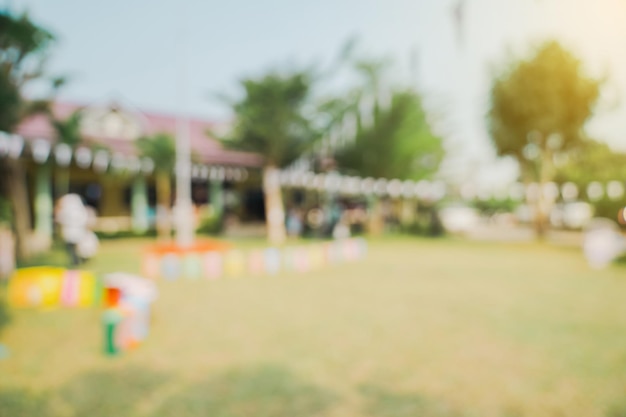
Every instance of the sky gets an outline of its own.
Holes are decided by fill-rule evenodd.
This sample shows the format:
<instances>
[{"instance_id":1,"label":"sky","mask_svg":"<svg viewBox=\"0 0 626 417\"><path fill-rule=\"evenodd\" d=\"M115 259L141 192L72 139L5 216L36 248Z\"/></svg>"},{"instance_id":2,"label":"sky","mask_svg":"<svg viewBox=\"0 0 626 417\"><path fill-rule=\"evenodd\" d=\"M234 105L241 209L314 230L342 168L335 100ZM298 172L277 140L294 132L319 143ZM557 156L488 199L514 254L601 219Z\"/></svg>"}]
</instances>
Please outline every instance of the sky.
<instances>
[{"instance_id":1,"label":"sky","mask_svg":"<svg viewBox=\"0 0 626 417\"><path fill-rule=\"evenodd\" d=\"M416 87L423 93L428 111L440 115L436 128L443 133L451 155L444 168L448 175L459 177L473 176L479 181L508 181L516 176L516 168L510 161L496 161L485 126L489 87L494 71L510 56L524 56L535 45L547 39L556 39L580 57L591 75L607 77L597 114L589 126L592 136L626 152L626 24L626 0L320 0L306 2L290 0L111 0L100 2L77 0L1 0L16 11L29 10L32 18L51 30L58 38L50 63L50 71L69 76L70 82L61 94L61 99L87 104L120 100L137 108L166 112L183 112L209 119L228 119L228 109L214 97L217 92L236 96L238 80L271 69L319 62L329 64L349 38L358 37L360 54L387 57L395 63L389 73L390 83ZM459 1L463 2L463 16L459 31L453 12ZM411 67L413 50L418 65Z\"/></svg>"}]
</instances>

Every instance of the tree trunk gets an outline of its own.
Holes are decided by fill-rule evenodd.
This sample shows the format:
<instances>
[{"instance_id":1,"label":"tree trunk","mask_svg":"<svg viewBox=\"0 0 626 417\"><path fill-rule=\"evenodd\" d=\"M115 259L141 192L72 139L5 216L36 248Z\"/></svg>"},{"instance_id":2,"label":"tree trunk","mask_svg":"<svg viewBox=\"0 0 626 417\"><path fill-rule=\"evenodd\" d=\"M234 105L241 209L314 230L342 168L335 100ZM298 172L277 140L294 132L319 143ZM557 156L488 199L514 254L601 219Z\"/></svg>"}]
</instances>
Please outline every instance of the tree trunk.
<instances>
[{"instance_id":1,"label":"tree trunk","mask_svg":"<svg viewBox=\"0 0 626 417\"><path fill-rule=\"evenodd\" d=\"M0 280L9 278L15 269L15 240L13 231L6 225L0 223ZM2 306L0 305L0 330L2 326ZM0 299L0 304L3 302Z\"/></svg>"},{"instance_id":2,"label":"tree trunk","mask_svg":"<svg viewBox=\"0 0 626 417\"><path fill-rule=\"evenodd\" d=\"M158 237L162 239L171 239L171 181L168 173L161 172L157 172L156 175L157 202L156 219L156 226Z\"/></svg>"},{"instance_id":3,"label":"tree trunk","mask_svg":"<svg viewBox=\"0 0 626 417\"><path fill-rule=\"evenodd\" d=\"M382 208L382 204L380 198L375 196L368 197L368 227L367 225L368 234L372 235L377 236L382 234L384 230L384 221Z\"/></svg>"},{"instance_id":4,"label":"tree trunk","mask_svg":"<svg viewBox=\"0 0 626 417\"><path fill-rule=\"evenodd\" d=\"M11 201L13 214L13 221L16 243L16 253L17 259L25 259L30 255L29 240L32 229L30 214L30 202L28 196L28 185L26 179L26 174L21 160L8 158L5 161L7 168L7 174L4 180L8 196Z\"/></svg>"},{"instance_id":5,"label":"tree trunk","mask_svg":"<svg viewBox=\"0 0 626 417\"><path fill-rule=\"evenodd\" d=\"M263 171L263 186L265 205L268 239L271 244L281 245L286 239L285 215L279 178L279 173L277 168L272 166L266 166Z\"/></svg>"},{"instance_id":6,"label":"tree trunk","mask_svg":"<svg viewBox=\"0 0 626 417\"><path fill-rule=\"evenodd\" d=\"M64 167L58 166L56 170L55 181L55 195L57 199L69 193L69 189L70 175L68 167Z\"/></svg>"},{"instance_id":7,"label":"tree trunk","mask_svg":"<svg viewBox=\"0 0 626 417\"><path fill-rule=\"evenodd\" d=\"M417 204L415 199L402 198L401 203L401 208L400 221L401 225L404 230L408 230L415 224L416 218Z\"/></svg>"},{"instance_id":8,"label":"tree trunk","mask_svg":"<svg viewBox=\"0 0 626 417\"><path fill-rule=\"evenodd\" d=\"M543 150L541 153L541 157L538 175L539 179L539 190L534 202L534 228L537 239L544 239L550 228L549 217L553 202L550 199L545 192L545 185L553 179L554 175L554 171L552 161L552 153L547 150Z\"/></svg>"},{"instance_id":9,"label":"tree trunk","mask_svg":"<svg viewBox=\"0 0 626 417\"><path fill-rule=\"evenodd\" d=\"M134 180L132 186L131 208L132 228L135 233L145 233L148 229L148 212L147 189L145 177L142 175L138 175Z\"/></svg>"},{"instance_id":10,"label":"tree trunk","mask_svg":"<svg viewBox=\"0 0 626 417\"><path fill-rule=\"evenodd\" d=\"M54 204L53 200L51 182L51 165L48 163L37 166L34 202L35 232L42 246L40 249L44 250L48 250L52 244L53 230Z\"/></svg>"}]
</instances>

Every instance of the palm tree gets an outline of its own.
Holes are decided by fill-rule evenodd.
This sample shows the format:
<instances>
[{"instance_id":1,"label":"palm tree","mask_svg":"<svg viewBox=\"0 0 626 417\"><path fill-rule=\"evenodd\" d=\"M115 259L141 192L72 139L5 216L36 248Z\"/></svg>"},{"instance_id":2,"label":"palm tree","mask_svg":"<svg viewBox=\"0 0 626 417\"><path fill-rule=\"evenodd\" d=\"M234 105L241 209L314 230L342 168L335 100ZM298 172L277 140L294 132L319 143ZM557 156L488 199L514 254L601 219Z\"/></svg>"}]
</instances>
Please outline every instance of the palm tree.
<instances>
[{"instance_id":1,"label":"palm tree","mask_svg":"<svg viewBox=\"0 0 626 417\"><path fill-rule=\"evenodd\" d=\"M363 59L355 62L353 67L360 82L350 93L344 96L351 106L347 106L346 115L355 121L355 128L342 139L344 145L333 148L333 155L341 171L363 177L418 180L432 177L437 171L444 154L441 138L433 132L422 103L421 95L409 88L403 87L383 89L384 81L383 76L388 63L383 60ZM381 230L382 218L380 203L376 197L372 197L370 201L372 211L374 215L370 217L372 231ZM401 222L409 225L415 211L414 202L404 200Z\"/></svg>"},{"instance_id":2,"label":"palm tree","mask_svg":"<svg viewBox=\"0 0 626 417\"><path fill-rule=\"evenodd\" d=\"M230 103L234 114L234 127L230 135L222 139L222 143L230 148L258 153L264 156L263 180L268 238L271 243L280 244L285 240L286 234L284 221L285 217L280 184L278 179L279 169L288 166L309 149L320 134L320 129L315 129L313 120L314 116L311 111L313 75L307 71L297 71L285 74L272 72L255 79L250 78L242 80L243 97Z\"/></svg>"},{"instance_id":3,"label":"palm tree","mask_svg":"<svg viewBox=\"0 0 626 417\"><path fill-rule=\"evenodd\" d=\"M157 196L157 232L160 238L169 238L171 235L170 210L171 200L171 179L176 161L176 147L174 139L170 134L164 133L158 133L151 136L139 138L135 143L141 155L149 158L153 160L155 168L155 172Z\"/></svg>"},{"instance_id":4,"label":"palm tree","mask_svg":"<svg viewBox=\"0 0 626 417\"><path fill-rule=\"evenodd\" d=\"M50 105L48 100L28 101L22 93L26 85L33 81L44 79L43 69L47 50L53 40L53 36L46 30L33 23L26 14L18 17L2 12L0 16L0 131L13 132L20 122L33 114L46 111ZM16 249L17 257L22 258L28 255L27 237L31 230L30 213L24 166L20 160L8 158L2 161L0 180L2 190L12 203L14 229L17 242ZM58 81L52 81L53 89L61 85Z\"/></svg>"},{"instance_id":5,"label":"palm tree","mask_svg":"<svg viewBox=\"0 0 626 417\"><path fill-rule=\"evenodd\" d=\"M399 90L391 94L391 102L385 107L377 105L371 123L364 125L359 121L355 136L343 147L336 151L335 158L342 169L359 175L363 177L409 179L417 180L427 178L436 173L440 162L444 154L441 138L432 132L419 96L410 90Z\"/></svg>"},{"instance_id":6,"label":"palm tree","mask_svg":"<svg viewBox=\"0 0 626 417\"><path fill-rule=\"evenodd\" d=\"M72 148L74 148L82 142L81 129L81 123L82 115L80 110L74 111L74 112L64 120L56 119L51 116L51 123L54 130L57 142L67 145ZM57 197L69 193L69 168L57 166L56 180L56 184Z\"/></svg>"},{"instance_id":7,"label":"palm tree","mask_svg":"<svg viewBox=\"0 0 626 417\"><path fill-rule=\"evenodd\" d=\"M344 98L350 104L344 114L355 120L356 128L343 139L345 145L334 148L334 155L340 167L344 170L364 177L410 179L416 180L432 176L437 170L443 156L442 139L433 133L419 94L410 88L402 87L390 88L384 77L390 62L383 59L369 59L357 59L353 64L353 70L359 82Z\"/></svg>"}]
</instances>

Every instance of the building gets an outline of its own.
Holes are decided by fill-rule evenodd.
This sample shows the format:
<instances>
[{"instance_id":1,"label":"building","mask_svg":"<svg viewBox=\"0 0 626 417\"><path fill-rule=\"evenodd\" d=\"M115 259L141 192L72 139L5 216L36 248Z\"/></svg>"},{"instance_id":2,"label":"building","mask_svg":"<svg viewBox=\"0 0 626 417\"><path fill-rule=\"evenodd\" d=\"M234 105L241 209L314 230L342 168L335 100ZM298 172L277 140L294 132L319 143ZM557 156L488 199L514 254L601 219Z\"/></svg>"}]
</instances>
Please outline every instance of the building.
<instances>
[{"instance_id":1,"label":"building","mask_svg":"<svg viewBox=\"0 0 626 417\"><path fill-rule=\"evenodd\" d=\"M76 112L80 113L80 143L72 147L59 141L49 116L39 114L24 121L13 134L0 134L0 157L20 158L26 167L33 228L38 236L49 242L53 234L53 209L55 200L67 192L78 193L97 213L97 229L108 232L127 230L143 232L152 226L156 210L154 175L154 162L138 153L135 142L138 138L159 133L168 133L175 137L177 116L139 110L119 103L109 103L105 105L80 105L65 103L55 103L52 110L54 119L64 121ZM192 199L196 207L211 205L222 213L223 209L234 211L243 219L263 219L263 199L260 187L260 171L262 159L259 155L225 149L218 141L210 137L210 131L223 130L224 126L197 118L188 118L192 157Z\"/></svg>"}]
</instances>

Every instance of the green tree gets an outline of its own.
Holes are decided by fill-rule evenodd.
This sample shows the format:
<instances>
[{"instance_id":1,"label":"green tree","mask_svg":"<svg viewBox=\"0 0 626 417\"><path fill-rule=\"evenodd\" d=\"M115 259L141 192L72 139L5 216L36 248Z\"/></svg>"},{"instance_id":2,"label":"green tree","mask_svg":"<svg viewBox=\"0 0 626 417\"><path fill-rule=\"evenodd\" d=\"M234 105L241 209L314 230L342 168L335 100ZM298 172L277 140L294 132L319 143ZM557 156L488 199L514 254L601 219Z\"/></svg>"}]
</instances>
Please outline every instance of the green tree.
<instances>
[{"instance_id":1,"label":"green tree","mask_svg":"<svg viewBox=\"0 0 626 417\"><path fill-rule=\"evenodd\" d=\"M388 107L376 106L371 124L364 126L359 121L355 137L348 144L337 151L335 157L340 167L363 177L410 179L421 179L430 177L435 174L444 155L441 138L434 134L428 122L419 95L409 90L392 92L391 102Z\"/></svg>"},{"instance_id":2,"label":"green tree","mask_svg":"<svg viewBox=\"0 0 626 417\"><path fill-rule=\"evenodd\" d=\"M559 164L556 169L555 180L560 183L568 182L572 182L580 186L585 186L593 181L607 182L615 180L623 182L626 178L626 153L619 152L612 149L607 144L593 140L583 140L576 149L568 153L562 164Z\"/></svg>"},{"instance_id":3,"label":"green tree","mask_svg":"<svg viewBox=\"0 0 626 417\"><path fill-rule=\"evenodd\" d=\"M601 81L587 76L579 59L556 42L550 41L540 46L528 58L511 61L493 81L490 93L490 106L487 116L489 133L499 156L512 156L519 164L524 182L534 181L541 185L552 180L555 174L554 160L579 146L585 136L584 129L586 123L591 117L598 98ZM547 228L550 205L542 192L535 200L535 229L538 236L542 236Z\"/></svg>"},{"instance_id":4,"label":"green tree","mask_svg":"<svg viewBox=\"0 0 626 417\"><path fill-rule=\"evenodd\" d=\"M25 87L31 82L44 79L44 66L49 48L54 37L46 30L33 23L26 14L16 17L5 12L0 12L0 131L13 132L20 122L34 113L46 111L49 100L29 100L23 94ZM21 161L17 159L6 158L2 163L2 190L12 203L14 226L17 241L16 250L19 259L28 255L28 247L27 238L31 230L31 225L29 205L24 167ZM52 81L52 87L59 87L59 81Z\"/></svg>"},{"instance_id":5,"label":"green tree","mask_svg":"<svg viewBox=\"0 0 626 417\"><path fill-rule=\"evenodd\" d=\"M342 132L341 145L335 145L332 154L342 172L363 177L418 180L431 177L437 172L444 153L441 138L433 132L419 94L408 87L389 87L389 82L385 77L388 63L385 59L360 59L353 64L352 70L356 73L358 84L342 98L349 104L344 107L342 117L354 120L356 127L352 131ZM382 232L383 214L380 200L372 195L369 202L371 211L369 229L370 233ZM403 199L400 219L404 228L411 228L417 212L415 202Z\"/></svg>"},{"instance_id":6,"label":"green tree","mask_svg":"<svg viewBox=\"0 0 626 417\"><path fill-rule=\"evenodd\" d=\"M626 153L616 151L611 149L607 144L593 140L584 140L577 149L569 153L565 161L557 167L555 181L559 183L572 182L578 186L580 195L584 195L588 185L592 182L599 182L605 185L613 181L619 181L622 185L626 179ZM626 195L619 198L613 198L606 192L601 199L589 201L594 207L595 217L604 217L615 220L619 212L626 203Z\"/></svg>"},{"instance_id":7,"label":"green tree","mask_svg":"<svg viewBox=\"0 0 626 417\"><path fill-rule=\"evenodd\" d=\"M135 143L137 148L142 156L150 158L154 162L157 197L157 232L160 238L170 238L171 234L171 181L172 175L176 162L176 146L174 138L169 133L158 133L151 136L139 138Z\"/></svg>"},{"instance_id":8,"label":"green tree","mask_svg":"<svg viewBox=\"0 0 626 417\"><path fill-rule=\"evenodd\" d=\"M320 130L315 127L312 95L313 75L307 71L296 71L285 74L272 72L258 78L247 78L242 81L243 97L230 102L234 113L234 125L231 133L222 139L222 143L227 147L239 150L255 152L264 156L263 179L263 189L265 197L266 218L270 242L279 244L285 240L284 211L280 184L278 179L279 169L288 166L310 148L314 142L320 135Z\"/></svg>"}]
</instances>

